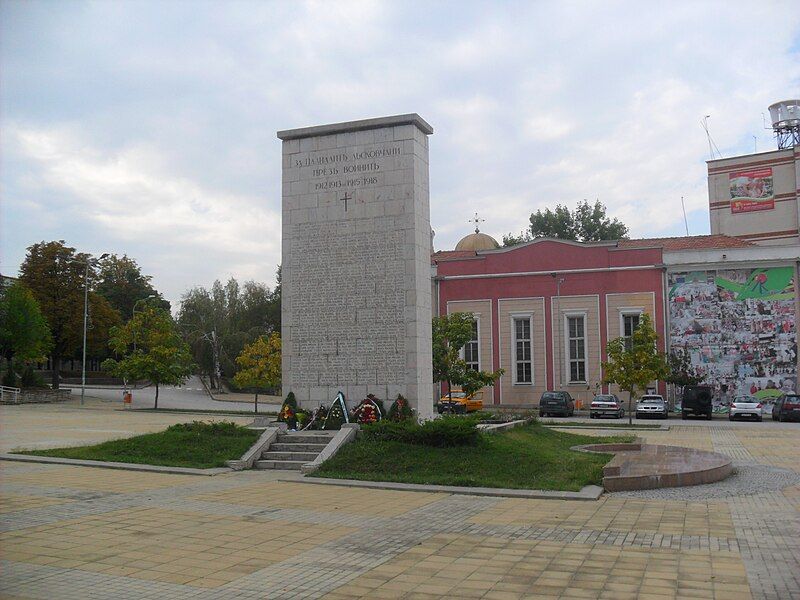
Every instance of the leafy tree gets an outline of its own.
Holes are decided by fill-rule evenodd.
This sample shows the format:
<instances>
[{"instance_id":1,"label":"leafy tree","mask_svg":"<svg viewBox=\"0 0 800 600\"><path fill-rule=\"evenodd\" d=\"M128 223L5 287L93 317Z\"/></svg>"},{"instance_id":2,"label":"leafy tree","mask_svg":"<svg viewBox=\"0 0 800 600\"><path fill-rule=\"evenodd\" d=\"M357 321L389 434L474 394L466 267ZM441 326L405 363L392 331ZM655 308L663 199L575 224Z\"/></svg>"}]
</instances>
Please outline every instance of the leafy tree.
<instances>
[{"instance_id":1,"label":"leafy tree","mask_svg":"<svg viewBox=\"0 0 800 600\"><path fill-rule=\"evenodd\" d=\"M657 335L652 326L650 315L643 313L637 326L627 345L625 338L620 337L609 342L607 346L607 355L610 361L602 363L604 376L602 381L607 384L615 383L624 391L629 391L628 416L632 424L632 406L637 390L644 390L651 381L663 379L667 376L668 369L664 355L657 350Z\"/></svg>"},{"instance_id":2,"label":"leafy tree","mask_svg":"<svg viewBox=\"0 0 800 600\"><path fill-rule=\"evenodd\" d=\"M460 356L460 351L472 338L474 318L468 313L455 313L433 318L433 330L432 334L433 342L433 376L434 382L447 382L449 396L452 400L452 385L460 385L465 393L471 394L486 386L492 385L504 372L503 368L493 372L477 371L470 368Z\"/></svg>"},{"instance_id":3,"label":"leafy tree","mask_svg":"<svg viewBox=\"0 0 800 600\"><path fill-rule=\"evenodd\" d=\"M169 313L161 308L146 305L141 311L137 311L125 325L112 328L111 332L110 347L123 358L119 360L111 358L103 362L102 367L116 376L128 380L146 379L155 385L155 401L154 408L158 409L159 386L163 384L172 385L181 385L191 373L194 367L188 345L181 339L174 322Z\"/></svg>"},{"instance_id":4,"label":"leafy tree","mask_svg":"<svg viewBox=\"0 0 800 600\"><path fill-rule=\"evenodd\" d=\"M503 239L504 245L509 246L543 237L581 241L585 242L592 241L613 240L627 237L629 231L627 226L617 219L612 219L607 216L606 207L597 200L592 206L586 200L578 203L574 211L570 211L567 206L559 204L553 209L538 210L530 215L530 227L517 236L508 233Z\"/></svg>"},{"instance_id":5,"label":"leafy tree","mask_svg":"<svg viewBox=\"0 0 800 600\"><path fill-rule=\"evenodd\" d=\"M136 261L124 255L120 257L116 255L111 255L99 261L98 280L95 291L106 299L114 309L118 311L124 321L131 318L134 307L137 301L149 299L148 303L170 310L170 303L164 299L151 285L151 277L143 275L139 266Z\"/></svg>"},{"instance_id":6,"label":"leafy tree","mask_svg":"<svg viewBox=\"0 0 800 600\"><path fill-rule=\"evenodd\" d=\"M258 389L280 386L281 376L281 339L279 333L273 333L268 336L261 336L252 343L245 346L235 361L240 369L233 378L234 382L240 387L256 388L255 395L255 412L258 413Z\"/></svg>"},{"instance_id":7,"label":"leafy tree","mask_svg":"<svg viewBox=\"0 0 800 600\"><path fill-rule=\"evenodd\" d=\"M673 349L668 358L668 372L665 381L679 387L691 385L696 385L702 382L702 377L698 375L691 362L689 352L679 349Z\"/></svg>"},{"instance_id":8,"label":"leafy tree","mask_svg":"<svg viewBox=\"0 0 800 600\"><path fill-rule=\"evenodd\" d=\"M8 362L10 368L12 360L31 361L43 358L50 349L52 342L51 334L46 321L31 291L20 283L16 283L5 289L0 298L0 347L3 356Z\"/></svg>"},{"instance_id":9,"label":"leafy tree","mask_svg":"<svg viewBox=\"0 0 800 600\"><path fill-rule=\"evenodd\" d=\"M262 283L247 281L242 286L232 277L224 286L216 280L211 288L196 287L184 294L178 316L178 323L191 347L193 355L202 373L209 376L213 387L220 387L220 381L215 382L218 364L221 375L232 378L237 369L235 359L246 345L261 336L280 331L280 270L278 284L274 291Z\"/></svg>"},{"instance_id":10,"label":"leafy tree","mask_svg":"<svg viewBox=\"0 0 800 600\"><path fill-rule=\"evenodd\" d=\"M29 247L27 255L20 269L20 281L31 290L49 326L53 341L50 351L52 367L52 387L56 390L59 386L59 375L62 359L76 355L82 344L85 278L87 274L90 286L96 277L96 269L90 255L77 252L61 240L34 244ZM90 319L86 345L94 352L106 353L109 330L121 320L119 315L103 297L95 293L90 287L88 302Z\"/></svg>"}]
</instances>

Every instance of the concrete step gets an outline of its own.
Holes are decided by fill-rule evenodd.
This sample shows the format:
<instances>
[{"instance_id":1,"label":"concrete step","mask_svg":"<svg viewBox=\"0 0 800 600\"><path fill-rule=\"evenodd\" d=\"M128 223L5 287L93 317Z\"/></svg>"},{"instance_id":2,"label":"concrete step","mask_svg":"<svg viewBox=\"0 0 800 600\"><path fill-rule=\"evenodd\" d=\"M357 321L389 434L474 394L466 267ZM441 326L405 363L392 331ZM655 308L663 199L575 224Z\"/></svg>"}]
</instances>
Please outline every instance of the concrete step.
<instances>
[{"instance_id":1,"label":"concrete step","mask_svg":"<svg viewBox=\"0 0 800 600\"><path fill-rule=\"evenodd\" d=\"M261 460L288 461L298 461L309 462L314 460L318 456L319 452L311 452L279 451L267 450L267 451L262 452Z\"/></svg>"},{"instance_id":2,"label":"concrete step","mask_svg":"<svg viewBox=\"0 0 800 600\"><path fill-rule=\"evenodd\" d=\"M270 444L268 451L287 452L313 452L317 454L321 452L327 445L327 443L283 443L278 442Z\"/></svg>"},{"instance_id":3,"label":"concrete step","mask_svg":"<svg viewBox=\"0 0 800 600\"><path fill-rule=\"evenodd\" d=\"M300 470L301 466L309 461L278 460L257 460L254 465L255 469L260 469L264 470L269 469L294 470Z\"/></svg>"},{"instance_id":4,"label":"concrete step","mask_svg":"<svg viewBox=\"0 0 800 600\"><path fill-rule=\"evenodd\" d=\"M318 443L327 444L333 437L333 433L323 432L319 432L309 433L305 432L301 433L282 433L277 435L277 442L282 443Z\"/></svg>"}]
</instances>

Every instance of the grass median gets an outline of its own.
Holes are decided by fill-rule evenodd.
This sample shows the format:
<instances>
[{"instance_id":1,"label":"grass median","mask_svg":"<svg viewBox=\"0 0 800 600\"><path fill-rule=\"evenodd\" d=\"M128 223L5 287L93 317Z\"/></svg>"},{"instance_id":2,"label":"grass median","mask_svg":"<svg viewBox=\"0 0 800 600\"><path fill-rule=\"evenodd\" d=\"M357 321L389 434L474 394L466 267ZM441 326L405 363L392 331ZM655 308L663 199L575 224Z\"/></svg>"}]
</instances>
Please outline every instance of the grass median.
<instances>
[{"instance_id":1,"label":"grass median","mask_svg":"<svg viewBox=\"0 0 800 600\"><path fill-rule=\"evenodd\" d=\"M239 459L257 439L261 433L229 422L208 423L196 421L191 423L173 425L165 431L105 442L89 446L20 451L20 454L100 461L198 468L224 467L226 460Z\"/></svg>"},{"instance_id":2,"label":"grass median","mask_svg":"<svg viewBox=\"0 0 800 600\"><path fill-rule=\"evenodd\" d=\"M512 429L506 432L491 434L479 433L476 440L470 444L439 447L390 439L372 439L367 435L342 448L337 455L325 462L313 476L348 479L462 486L571 491L579 491L584 485L601 484L603 466L612 458L611 454L582 453L570 450L574 445L631 441L633 436L598 437L559 432L535 423Z\"/></svg>"}]
</instances>

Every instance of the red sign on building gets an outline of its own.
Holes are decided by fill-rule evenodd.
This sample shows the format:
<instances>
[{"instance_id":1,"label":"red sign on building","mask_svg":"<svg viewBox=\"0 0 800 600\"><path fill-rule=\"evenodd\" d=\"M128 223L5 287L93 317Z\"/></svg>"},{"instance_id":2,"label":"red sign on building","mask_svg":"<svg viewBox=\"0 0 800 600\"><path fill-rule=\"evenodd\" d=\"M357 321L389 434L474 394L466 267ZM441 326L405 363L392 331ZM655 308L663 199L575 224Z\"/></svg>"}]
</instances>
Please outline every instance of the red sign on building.
<instances>
[{"instance_id":1,"label":"red sign on building","mask_svg":"<svg viewBox=\"0 0 800 600\"><path fill-rule=\"evenodd\" d=\"M770 210L774 208L774 192L772 167L730 173L729 178L730 184L731 212L735 214L755 211Z\"/></svg>"}]
</instances>

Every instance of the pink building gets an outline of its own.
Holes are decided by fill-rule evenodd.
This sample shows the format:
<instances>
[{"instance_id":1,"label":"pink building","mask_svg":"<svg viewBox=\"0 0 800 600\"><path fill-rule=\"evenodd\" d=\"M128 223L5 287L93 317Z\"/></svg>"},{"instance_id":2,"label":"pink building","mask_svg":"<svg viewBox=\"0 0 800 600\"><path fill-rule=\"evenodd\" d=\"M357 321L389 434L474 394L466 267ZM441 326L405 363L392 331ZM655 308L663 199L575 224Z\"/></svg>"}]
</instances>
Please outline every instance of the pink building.
<instances>
[{"instance_id":1,"label":"pink building","mask_svg":"<svg viewBox=\"0 0 800 600\"><path fill-rule=\"evenodd\" d=\"M662 257L663 251L657 240L587 243L550 239L541 239L509 248L496 248L496 242L484 234L476 233L466 237L454 251L437 252L432 257L434 268L434 311L441 315L457 312L470 312L476 316L476 331L473 340L464 350L466 360L481 370L505 369L505 373L496 386L484 390L484 403L511 406L535 406L545 390L565 390L584 404L596 393L607 388L601 384L601 361L606 360L605 348L608 341L632 333L642 313L650 314L659 337L659 349L665 352L665 270Z\"/></svg>"}]
</instances>

